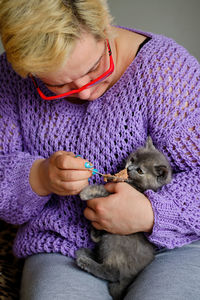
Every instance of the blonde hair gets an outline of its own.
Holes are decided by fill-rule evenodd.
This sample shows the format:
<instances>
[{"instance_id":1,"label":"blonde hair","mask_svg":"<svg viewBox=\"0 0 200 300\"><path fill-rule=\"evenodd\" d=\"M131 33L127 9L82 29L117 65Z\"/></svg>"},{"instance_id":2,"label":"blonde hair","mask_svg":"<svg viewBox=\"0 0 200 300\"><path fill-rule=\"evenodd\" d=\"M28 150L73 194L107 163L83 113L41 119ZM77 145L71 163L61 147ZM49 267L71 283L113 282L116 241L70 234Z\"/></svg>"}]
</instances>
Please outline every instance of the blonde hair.
<instances>
[{"instance_id":1,"label":"blonde hair","mask_svg":"<svg viewBox=\"0 0 200 300\"><path fill-rule=\"evenodd\" d=\"M0 0L0 32L4 48L7 54L7 58L15 71L23 77L25 77L30 73L39 76L46 72L51 71L60 65L70 54L76 41L80 36L83 30L85 30L92 34L98 40L108 38L110 33L109 30L112 19L109 13L107 2L106 0L28 0Z\"/></svg>"}]
</instances>

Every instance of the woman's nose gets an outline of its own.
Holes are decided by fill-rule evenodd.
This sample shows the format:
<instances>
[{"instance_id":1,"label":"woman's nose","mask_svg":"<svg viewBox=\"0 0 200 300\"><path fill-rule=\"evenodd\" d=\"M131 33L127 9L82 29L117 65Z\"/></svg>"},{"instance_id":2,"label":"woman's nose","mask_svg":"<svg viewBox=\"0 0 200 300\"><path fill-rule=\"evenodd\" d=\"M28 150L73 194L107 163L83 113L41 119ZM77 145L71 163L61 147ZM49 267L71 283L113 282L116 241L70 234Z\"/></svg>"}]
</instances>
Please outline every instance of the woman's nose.
<instances>
[{"instance_id":1,"label":"woman's nose","mask_svg":"<svg viewBox=\"0 0 200 300\"><path fill-rule=\"evenodd\" d=\"M84 77L78 79L74 81L73 82L74 87L75 89L79 89L90 82L90 78L88 76L84 76ZM80 92L77 94L78 98L82 99L86 99L85 100L89 98L91 93L91 92L90 88L85 88L87 89L84 89Z\"/></svg>"},{"instance_id":2,"label":"woman's nose","mask_svg":"<svg viewBox=\"0 0 200 300\"><path fill-rule=\"evenodd\" d=\"M74 84L75 89L78 89L82 87L88 83L90 82L90 80L89 76L86 76L79 78L73 81L73 86Z\"/></svg>"}]
</instances>

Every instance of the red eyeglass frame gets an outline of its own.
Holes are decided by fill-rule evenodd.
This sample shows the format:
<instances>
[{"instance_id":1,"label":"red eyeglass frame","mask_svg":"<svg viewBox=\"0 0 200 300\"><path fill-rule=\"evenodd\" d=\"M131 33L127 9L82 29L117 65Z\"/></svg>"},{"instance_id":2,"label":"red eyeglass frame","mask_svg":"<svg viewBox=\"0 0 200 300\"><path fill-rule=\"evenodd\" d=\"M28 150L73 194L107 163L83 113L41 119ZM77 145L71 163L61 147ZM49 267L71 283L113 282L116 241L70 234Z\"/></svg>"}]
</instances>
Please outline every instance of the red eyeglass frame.
<instances>
[{"instance_id":1,"label":"red eyeglass frame","mask_svg":"<svg viewBox=\"0 0 200 300\"><path fill-rule=\"evenodd\" d=\"M59 95L49 96L45 96L41 90L40 89L35 79L32 74L29 75L31 78L36 88L38 93L42 99L47 100L54 100L63 98L80 92L84 90L85 89L89 88L94 85L102 81L112 74L114 70L114 64L112 56L112 53L108 39L107 41L106 39L108 51L109 55L110 63L109 69L106 71L101 75L95 79L86 84L80 88L79 89L75 89L65 93Z\"/></svg>"}]
</instances>

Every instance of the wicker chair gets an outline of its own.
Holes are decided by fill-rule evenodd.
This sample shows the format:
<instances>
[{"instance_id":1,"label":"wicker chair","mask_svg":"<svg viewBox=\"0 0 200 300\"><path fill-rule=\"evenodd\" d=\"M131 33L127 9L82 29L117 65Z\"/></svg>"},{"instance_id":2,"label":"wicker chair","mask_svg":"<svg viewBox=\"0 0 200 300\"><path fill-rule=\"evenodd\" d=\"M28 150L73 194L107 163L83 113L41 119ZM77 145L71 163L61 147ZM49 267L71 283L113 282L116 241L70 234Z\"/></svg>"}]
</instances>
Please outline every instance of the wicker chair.
<instances>
[{"instance_id":1,"label":"wicker chair","mask_svg":"<svg viewBox=\"0 0 200 300\"><path fill-rule=\"evenodd\" d=\"M4 222L0 220L0 300L19 300L19 294L20 282L23 265L23 260L18 259L13 255L12 251L12 247L13 241L15 237L17 229L16 226L11 225Z\"/></svg>"}]
</instances>

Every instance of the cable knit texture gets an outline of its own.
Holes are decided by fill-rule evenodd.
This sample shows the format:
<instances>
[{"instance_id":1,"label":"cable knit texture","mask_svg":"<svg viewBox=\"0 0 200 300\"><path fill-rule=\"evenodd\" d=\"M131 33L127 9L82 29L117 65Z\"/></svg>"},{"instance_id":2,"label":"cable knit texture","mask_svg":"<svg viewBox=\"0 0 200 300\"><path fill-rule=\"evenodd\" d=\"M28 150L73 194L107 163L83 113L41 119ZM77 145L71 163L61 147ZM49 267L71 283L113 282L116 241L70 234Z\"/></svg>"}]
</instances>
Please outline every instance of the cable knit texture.
<instances>
[{"instance_id":1,"label":"cable knit texture","mask_svg":"<svg viewBox=\"0 0 200 300\"><path fill-rule=\"evenodd\" d=\"M14 252L19 257L25 257L35 253L50 252L55 252L74 257L75 250L81 247L92 247L93 245L89 237L90 223L82 216L85 205L78 196L71 196L63 197L53 194L46 197L40 197L33 192L29 183L29 174L32 163L38 158L47 158L56 151L61 150L71 151L89 160L103 173L115 173L124 167L126 157L134 150L144 145L147 135L151 135L155 146L165 154L171 163L174 173L172 182L157 192L147 191L146 194L151 202L154 211L155 221L152 233L148 235L148 239L159 247L175 248L200 239L200 69L198 61L181 46L171 39L155 34L135 31L151 37L150 41L144 45L118 82L99 98L94 101L79 105L70 103L66 100L46 101L40 99L30 78L22 79L13 71L4 54L0 57L0 211L0 217L10 223L19 224L19 229L14 246ZM102 183L102 179L95 174L92 179L92 183ZM45 86L39 83L45 93L51 95Z\"/></svg>"}]
</instances>

